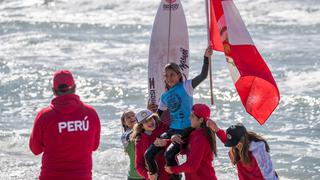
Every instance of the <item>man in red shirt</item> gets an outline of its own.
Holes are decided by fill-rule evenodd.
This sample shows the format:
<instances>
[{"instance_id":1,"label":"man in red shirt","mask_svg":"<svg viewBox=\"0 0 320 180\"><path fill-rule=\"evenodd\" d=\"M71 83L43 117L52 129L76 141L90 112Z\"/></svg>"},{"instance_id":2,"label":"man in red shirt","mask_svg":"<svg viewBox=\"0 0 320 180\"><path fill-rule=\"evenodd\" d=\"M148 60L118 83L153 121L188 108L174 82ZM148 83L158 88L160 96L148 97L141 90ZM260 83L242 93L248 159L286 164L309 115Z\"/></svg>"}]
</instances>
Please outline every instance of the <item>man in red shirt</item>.
<instances>
[{"instance_id":1,"label":"man in red shirt","mask_svg":"<svg viewBox=\"0 0 320 180\"><path fill-rule=\"evenodd\" d=\"M98 148L100 140L100 120L94 108L80 101L80 98L75 93L76 86L71 72L67 70L61 70L54 73L52 90L53 90L55 97L51 102L50 106L43 109L37 114L30 138L29 146L32 152L36 155L43 153L41 171L39 179L42 180L92 180L92 152Z\"/></svg>"}]
</instances>

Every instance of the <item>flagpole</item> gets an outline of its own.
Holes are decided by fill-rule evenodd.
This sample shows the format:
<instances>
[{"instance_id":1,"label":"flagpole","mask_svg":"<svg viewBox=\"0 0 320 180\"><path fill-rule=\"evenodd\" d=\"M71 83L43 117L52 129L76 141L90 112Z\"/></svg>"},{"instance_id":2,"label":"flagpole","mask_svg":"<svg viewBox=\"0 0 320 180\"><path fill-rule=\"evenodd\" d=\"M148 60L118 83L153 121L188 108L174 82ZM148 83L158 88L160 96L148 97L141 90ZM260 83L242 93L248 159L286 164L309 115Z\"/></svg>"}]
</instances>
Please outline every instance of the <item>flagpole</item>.
<instances>
[{"instance_id":1,"label":"flagpole","mask_svg":"<svg viewBox=\"0 0 320 180\"><path fill-rule=\"evenodd\" d=\"M211 105L214 105L214 101L213 88L212 71L212 68L211 57L208 57L209 63L209 69L210 85L210 91ZM206 13L207 29L207 35L208 47L210 44L210 39L209 22L209 17L210 19L209 12L209 0L205 0Z\"/></svg>"}]
</instances>

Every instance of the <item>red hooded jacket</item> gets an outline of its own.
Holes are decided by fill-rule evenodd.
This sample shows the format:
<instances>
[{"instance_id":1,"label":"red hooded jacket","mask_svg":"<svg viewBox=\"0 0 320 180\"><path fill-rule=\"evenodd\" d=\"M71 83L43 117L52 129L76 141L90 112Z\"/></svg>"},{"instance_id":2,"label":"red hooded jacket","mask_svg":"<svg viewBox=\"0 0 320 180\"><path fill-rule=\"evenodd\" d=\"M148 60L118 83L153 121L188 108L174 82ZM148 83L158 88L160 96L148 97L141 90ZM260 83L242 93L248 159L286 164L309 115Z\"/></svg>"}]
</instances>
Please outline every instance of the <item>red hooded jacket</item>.
<instances>
[{"instance_id":1,"label":"red hooded jacket","mask_svg":"<svg viewBox=\"0 0 320 180\"><path fill-rule=\"evenodd\" d=\"M136 156L135 163L137 171L140 175L146 179L148 179L148 173L147 166L145 162L144 155L146 151L149 147L155 140L155 139L163 133L168 129L168 126L163 123L160 122L160 123L152 133L153 134L149 135L142 133L140 137L137 141L135 146L136 148ZM156 157L156 161L159 168L159 176L161 180L168 180L169 178L169 174L164 170L165 162L164 155L163 153L159 153Z\"/></svg>"},{"instance_id":2,"label":"red hooded jacket","mask_svg":"<svg viewBox=\"0 0 320 180\"><path fill-rule=\"evenodd\" d=\"M189 139L189 147L186 153L187 155L187 161L184 163L178 166L171 167L172 172L177 174L178 173L185 172L185 174L186 180L216 180L215 171L213 167L212 163L214 156L208 140L204 130L202 129L196 129L190 134Z\"/></svg>"},{"instance_id":3,"label":"red hooded jacket","mask_svg":"<svg viewBox=\"0 0 320 180\"><path fill-rule=\"evenodd\" d=\"M41 110L36 117L30 139L29 146L32 152L37 155L43 152L42 159L42 165L39 179L49 180L53 179L66 180L75 179L88 180L92 180L92 151L94 151L98 148L100 140L100 120L95 110L91 107L81 102L79 96L72 94L60 96L53 99L50 106Z\"/></svg>"}]
</instances>

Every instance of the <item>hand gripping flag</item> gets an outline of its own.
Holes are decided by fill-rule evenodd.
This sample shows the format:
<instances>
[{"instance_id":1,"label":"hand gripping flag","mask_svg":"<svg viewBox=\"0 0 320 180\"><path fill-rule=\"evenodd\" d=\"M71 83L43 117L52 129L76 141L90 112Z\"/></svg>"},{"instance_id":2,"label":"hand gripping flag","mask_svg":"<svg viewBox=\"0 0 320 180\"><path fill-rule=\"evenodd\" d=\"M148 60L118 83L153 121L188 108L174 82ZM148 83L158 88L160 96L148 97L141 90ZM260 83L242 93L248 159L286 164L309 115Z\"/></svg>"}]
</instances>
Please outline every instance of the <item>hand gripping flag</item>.
<instances>
[{"instance_id":1,"label":"hand gripping flag","mask_svg":"<svg viewBox=\"0 0 320 180\"><path fill-rule=\"evenodd\" d=\"M237 9L232 0L210 0L209 13L210 11L209 22L209 30L210 42L214 50L221 51L225 53L227 64L231 74L234 83L241 100L247 112L253 116L261 125L265 123L268 118L277 106L280 99L279 91L270 71L254 44Z\"/></svg>"}]
</instances>

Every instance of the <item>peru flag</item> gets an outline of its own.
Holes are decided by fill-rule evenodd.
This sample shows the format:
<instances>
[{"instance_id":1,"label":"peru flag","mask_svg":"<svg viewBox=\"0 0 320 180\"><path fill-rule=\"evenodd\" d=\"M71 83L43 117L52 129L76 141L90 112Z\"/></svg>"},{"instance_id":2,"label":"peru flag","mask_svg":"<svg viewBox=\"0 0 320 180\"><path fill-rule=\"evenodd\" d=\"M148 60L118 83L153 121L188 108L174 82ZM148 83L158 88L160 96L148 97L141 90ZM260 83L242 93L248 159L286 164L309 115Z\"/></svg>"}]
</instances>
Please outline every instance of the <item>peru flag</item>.
<instances>
[{"instance_id":1,"label":"peru flag","mask_svg":"<svg viewBox=\"0 0 320 180\"><path fill-rule=\"evenodd\" d=\"M270 71L263 59L256 48L235 5L232 0L210 0L209 10L210 14L209 19L209 28L210 42L214 50L221 51L225 53L227 64L237 91L247 112L253 116L261 125L265 123L268 118L277 106L280 99L279 91Z\"/></svg>"}]
</instances>

